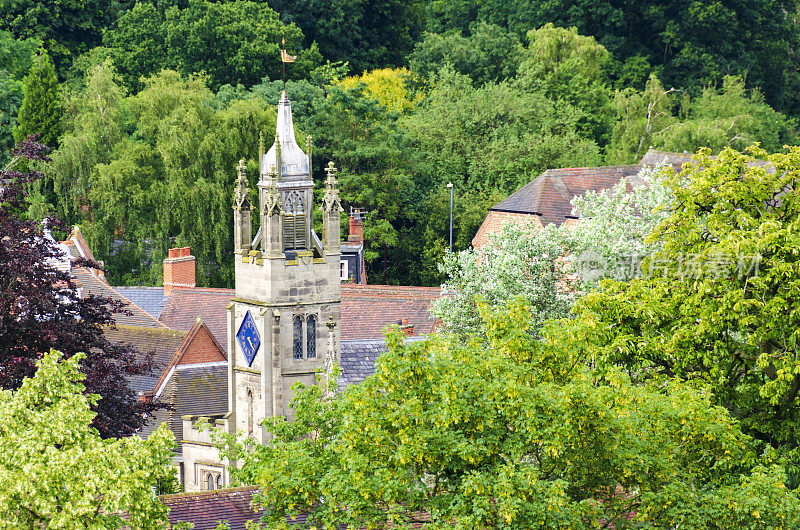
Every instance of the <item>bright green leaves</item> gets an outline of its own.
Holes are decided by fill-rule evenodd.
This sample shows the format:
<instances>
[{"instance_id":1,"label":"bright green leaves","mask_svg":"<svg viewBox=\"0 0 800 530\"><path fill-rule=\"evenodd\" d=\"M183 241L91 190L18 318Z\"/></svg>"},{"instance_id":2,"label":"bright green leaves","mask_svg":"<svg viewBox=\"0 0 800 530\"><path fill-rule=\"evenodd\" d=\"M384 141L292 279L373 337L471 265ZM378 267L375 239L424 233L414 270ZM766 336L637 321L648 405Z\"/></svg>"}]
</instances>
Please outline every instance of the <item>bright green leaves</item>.
<instances>
[{"instance_id":1,"label":"bright green leaves","mask_svg":"<svg viewBox=\"0 0 800 530\"><path fill-rule=\"evenodd\" d=\"M432 336L421 342L405 343L397 330L387 335L388 350L377 360L375 375L329 399L320 386L297 390L292 405L298 416L293 425L279 421L274 427L275 438L270 444L237 454L245 459L237 479L257 483L263 491L259 501L267 510L264 527L284 528L286 516L310 513L307 525L332 529L334 525L379 526L390 522L404 528L422 520L432 527L595 528L604 524L707 527L728 502L736 504L721 521L739 520L746 511L759 513L758 523L789 527L800 518L800 502L781 484L782 471L766 458L757 458L752 443L724 408L712 403L712 394L702 386L670 380L654 385L633 384L628 376L614 368L597 371L587 368L586 354L593 327L582 320L549 323L540 341L526 327L531 310L518 303L497 312L483 310L488 341L476 335L462 340ZM737 491L751 492L749 501Z\"/></svg>"},{"instance_id":2,"label":"bright green leaves","mask_svg":"<svg viewBox=\"0 0 800 530\"><path fill-rule=\"evenodd\" d=\"M98 396L85 395L79 365L82 355L63 360L58 352L52 351L41 360L35 377L26 380L19 390L0 392L0 507L4 524L16 527L78 528L120 528L127 524L139 529L165 524L165 507L152 494L159 481L170 475L173 441L172 433L163 425L146 440L135 437L118 440L102 440L90 424L95 414L89 409ZM120 512L128 513L129 523L120 518Z\"/></svg>"}]
</instances>

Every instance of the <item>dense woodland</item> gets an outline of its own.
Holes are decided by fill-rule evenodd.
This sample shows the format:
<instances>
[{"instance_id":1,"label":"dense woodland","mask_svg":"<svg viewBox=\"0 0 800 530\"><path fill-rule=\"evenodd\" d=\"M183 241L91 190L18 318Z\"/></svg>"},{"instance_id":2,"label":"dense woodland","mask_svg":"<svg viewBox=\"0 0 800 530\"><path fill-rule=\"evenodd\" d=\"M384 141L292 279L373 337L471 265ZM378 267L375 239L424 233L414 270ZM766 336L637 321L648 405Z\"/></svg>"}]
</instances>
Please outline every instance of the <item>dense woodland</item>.
<instances>
[{"instance_id":1,"label":"dense woodland","mask_svg":"<svg viewBox=\"0 0 800 530\"><path fill-rule=\"evenodd\" d=\"M648 1L524 0L514 2L463 0L404 1L400 0L247 1L173 0L134 1L0 0L0 144L5 148L34 132L54 150L44 178L32 188L32 218L53 212L70 224L80 224L114 284L158 284L166 248L189 244L198 258L199 285L232 286L231 200L236 160L246 157L252 184L256 183L259 133L271 144L277 98L282 87L281 38L297 61L286 66L287 90L293 106L298 137L314 136L314 178L322 179L322 165L332 158L339 168L344 204L368 211L365 229L371 282L435 285L444 279L437 266L447 247L449 204L446 183L455 184L454 248L466 248L489 207L548 168L635 162L650 146L668 150L743 148L756 141L770 153L796 141L800 99L798 7L793 0Z\"/></svg>"}]
</instances>

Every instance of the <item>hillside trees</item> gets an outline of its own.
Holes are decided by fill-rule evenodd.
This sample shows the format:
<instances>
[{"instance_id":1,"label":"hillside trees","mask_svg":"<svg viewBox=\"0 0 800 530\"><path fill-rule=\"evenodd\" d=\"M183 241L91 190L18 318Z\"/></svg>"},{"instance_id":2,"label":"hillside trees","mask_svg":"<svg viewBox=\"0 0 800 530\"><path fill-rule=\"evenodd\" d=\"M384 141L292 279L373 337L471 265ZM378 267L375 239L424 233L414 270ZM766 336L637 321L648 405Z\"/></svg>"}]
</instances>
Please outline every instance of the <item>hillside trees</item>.
<instances>
[{"instance_id":1,"label":"hillside trees","mask_svg":"<svg viewBox=\"0 0 800 530\"><path fill-rule=\"evenodd\" d=\"M61 148L52 156L56 186L63 198L61 209L71 223L84 222L86 235L97 254L109 263L109 272L118 282L153 283L160 280L160 267L150 265L159 262L169 247L178 244L190 245L198 259L198 282L202 285L230 285L232 281L231 263L225 258L232 252L230 234L233 169L238 158L257 159L259 131L275 130L275 113L273 107L258 99L232 99L221 103L209 89L203 77L182 78L176 71L165 71L144 80L145 88L135 96L128 96L119 85L110 61L91 69L85 90L70 102L68 129ZM257 166L253 165L250 172L254 180Z\"/></svg>"},{"instance_id":2,"label":"hillside trees","mask_svg":"<svg viewBox=\"0 0 800 530\"><path fill-rule=\"evenodd\" d=\"M166 508L152 493L155 487L171 473L172 448L174 444L172 433L163 424L146 441L134 436L119 440L103 440L92 426L98 396L85 394L83 367L86 358L81 353L65 359L59 352L52 350L36 363L36 370L16 391L0 390L0 475L4 476L0 490L0 508L5 526L18 527L76 528L81 527L106 528L152 528L166 523ZM121 512L127 513L128 521L122 519Z\"/></svg>"},{"instance_id":3,"label":"hillside trees","mask_svg":"<svg viewBox=\"0 0 800 530\"><path fill-rule=\"evenodd\" d=\"M32 135L36 135L37 139L52 149L56 147L61 133L62 105L60 90L53 63L48 55L42 51L33 59L33 63L23 82L23 97L17 118L17 123L14 129L14 138L17 143Z\"/></svg>"},{"instance_id":4,"label":"hillside trees","mask_svg":"<svg viewBox=\"0 0 800 530\"><path fill-rule=\"evenodd\" d=\"M303 34L298 27L281 23L276 12L264 3L248 1L218 3L205 0L190 0L185 6L177 3L162 7L146 2L137 2L131 9L120 16L114 28L104 34L104 43L109 49L126 87L139 91L143 87L141 78L154 75L163 68L175 69L186 77L201 72L208 74L209 83L214 90L225 84L253 86L265 76L275 79L281 79L280 47L281 39L285 38L288 51L298 56L298 60L286 68L290 79L304 78L323 60L313 43L302 48Z\"/></svg>"},{"instance_id":5,"label":"hillside trees","mask_svg":"<svg viewBox=\"0 0 800 530\"><path fill-rule=\"evenodd\" d=\"M593 352L585 346L593 331L588 324L564 330L557 321L546 327L543 341L529 330L530 310L519 303L499 312L483 312L483 337L458 340L441 336L406 344L397 330L388 334L388 350L377 360L375 375L331 398L322 385L296 390L292 405L296 415L292 423L277 419L269 426L276 438L264 445L237 445L227 438L228 457L242 459L243 466L233 471L234 480L262 487L256 502L265 509L264 528L288 528L286 520L306 513L305 527L398 525L533 528L571 528L677 526L712 528L794 526L800 516L800 501L785 488L782 468L757 454L752 440L743 434L726 410L712 402L711 394L701 386L669 381L656 385L636 385L618 369L594 370L587 366Z\"/></svg>"}]
</instances>

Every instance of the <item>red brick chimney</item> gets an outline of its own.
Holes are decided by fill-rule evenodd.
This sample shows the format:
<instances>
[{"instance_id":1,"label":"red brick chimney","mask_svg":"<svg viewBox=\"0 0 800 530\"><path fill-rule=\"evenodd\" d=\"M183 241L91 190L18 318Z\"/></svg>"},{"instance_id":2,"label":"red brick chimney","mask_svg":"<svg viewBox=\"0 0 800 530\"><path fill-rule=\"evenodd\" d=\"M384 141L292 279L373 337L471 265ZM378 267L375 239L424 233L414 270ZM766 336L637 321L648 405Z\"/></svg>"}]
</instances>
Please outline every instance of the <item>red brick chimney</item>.
<instances>
[{"instance_id":1,"label":"red brick chimney","mask_svg":"<svg viewBox=\"0 0 800 530\"><path fill-rule=\"evenodd\" d=\"M359 243L363 243L364 239L363 232L363 222L360 211L356 210L350 214L349 221L349 231L348 242Z\"/></svg>"},{"instance_id":2,"label":"red brick chimney","mask_svg":"<svg viewBox=\"0 0 800 530\"><path fill-rule=\"evenodd\" d=\"M412 336L414 332L414 327L411 323L410 325L407 318L402 318L398 323L400 326L400 330L407 335Z\"/></svg>"},{"instance_id":3,"label":"red brick chimney","mask_svg":"<svg viewBox=\"0 0 800 530\"><path fill-rule=\"evenodd\" d=\"M190 254L190 247L168 249L168 258L163 260L163 278L164 292L165 296L169 296L173 289L182 288L191 288L195 287L195 257Z\"/></svg>"}]
</instances>

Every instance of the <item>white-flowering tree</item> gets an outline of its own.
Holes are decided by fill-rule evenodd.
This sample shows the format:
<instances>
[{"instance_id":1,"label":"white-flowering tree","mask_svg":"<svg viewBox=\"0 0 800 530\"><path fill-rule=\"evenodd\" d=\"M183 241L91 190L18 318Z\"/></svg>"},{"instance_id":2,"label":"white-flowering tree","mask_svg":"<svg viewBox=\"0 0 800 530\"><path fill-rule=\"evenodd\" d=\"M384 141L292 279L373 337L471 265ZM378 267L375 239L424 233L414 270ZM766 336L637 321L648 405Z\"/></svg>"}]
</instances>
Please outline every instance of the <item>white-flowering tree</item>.
<instances>
[{"instance_id":1,"label":"white-flowering tree","mask_svg":"<svg viewBox=\"0 0 800 530\"><path fill-rule=\"evenodd\" d=\"M156 485L170 475L174 437L164 424L146 440L137 437L104 440L91 424L95 414L90 408L99 397L85 394L80 366L83 353L64 360L59 352L52 350L39 362L35 377L25 379L18 391L0 391L0 524L1 528L119 528L125 526L136 528L167 528L166 507L155 496Z\"/></svg>"},{"instance_id":2,"label":"white-flowering tree","mask_svg":"<svg viewBox=\"0 0 800 530\"><path fill-rule=\"evenodd\" d=\"M532 221L528 223L506 223L498 233L491 234L488 243L478 251L472 249L445 256L439 268L447 277L442 287L446 294L432 306L432 314L442 320L443 332L468 333L478 331L480 322L476 304L479 299L491 307L501 307L512 298L522 298L533 314L532 326L538 328L548 319L567 317L573 303L581 293L591 289L603 278L625 279L638 275L641 258L656 250L658 243L649 241L647 236L669 213L672 195L665 183L675 175L669 166L643 167L629 190L629 182L623 180L609 190L598 192L590 191L586 195L573 199L573 206L581 220L577 227L547 225L544 229Z\"/></svg>"}]
</instances>

